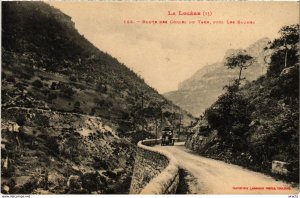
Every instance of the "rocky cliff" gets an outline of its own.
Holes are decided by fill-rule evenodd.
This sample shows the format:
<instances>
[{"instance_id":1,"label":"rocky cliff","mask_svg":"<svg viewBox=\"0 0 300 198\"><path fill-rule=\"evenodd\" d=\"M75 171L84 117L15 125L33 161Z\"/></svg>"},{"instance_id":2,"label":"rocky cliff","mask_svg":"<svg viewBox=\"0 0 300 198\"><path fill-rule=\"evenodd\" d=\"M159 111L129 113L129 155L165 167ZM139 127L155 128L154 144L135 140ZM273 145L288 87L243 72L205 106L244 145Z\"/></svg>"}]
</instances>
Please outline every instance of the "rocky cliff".
<instances>
[{"instance_id":1,"label":"rocky cliff","mask_svg":"<svg viewBox=\"0 0 300 198\"><path fill-rule=\"evenodd\" d=\"M167 92L164 96L182 108L193 114L194 116L198 116L215 101L217 100L218 96L224 93L223 86L230 84L232 80L237 78L238 72L237 70L228 70L224 65L224 61L226 57L239 51L243 49L235 49L237 50L229 49L225 54L223 61L204 66L196 72L193 76L179 84L177 91ZM266 68L265 55L269 52L263 51L269 41L269 38L262 38L245 49L246 53L250 55L256 59L256 62L243 72L243 76L246 80L251 81L256 79L261 75L265 74L267 67Z\"/></svg>"},{"instance_id":2,"label":"rocky cliff","mask_svg":"<svg viewBox=\"0 0 300 198\"><path fill-rule=\"evenodd\" d=\"M256 80L243 86L236 84L227 87L223 94L209 108L205 110L204 114L195 125L186 143L186 146L202 155L236 164L286 180L295 182L299 182L299 72L299 25L284 26L280 31L281 36L270 43L271 54L267 73ZM276 164L283 164L280 171L276 170ZM284 47L287 41L289 42L289 48Z\"/></svg>"},{"instance_id":3,"label":"rocky cliff","mask_svg":"<svg viewBox=\"0 0 300 198\"><path fill-rule=\"evenodd\" d=\"M2 193L44 193L128 193L131 177L135 152L135 145L139 140L155 136L155 132L170 122L176 123L181 119L188 124L192 117L168 101L155 90L149 86L135 73L110 55L98 49L76 30L71 18L58 10L43 2L2 2L2 38L1 99L1 123L2 127L1 158L2 173L1 177Z\"/></svg>"}]
</instances>

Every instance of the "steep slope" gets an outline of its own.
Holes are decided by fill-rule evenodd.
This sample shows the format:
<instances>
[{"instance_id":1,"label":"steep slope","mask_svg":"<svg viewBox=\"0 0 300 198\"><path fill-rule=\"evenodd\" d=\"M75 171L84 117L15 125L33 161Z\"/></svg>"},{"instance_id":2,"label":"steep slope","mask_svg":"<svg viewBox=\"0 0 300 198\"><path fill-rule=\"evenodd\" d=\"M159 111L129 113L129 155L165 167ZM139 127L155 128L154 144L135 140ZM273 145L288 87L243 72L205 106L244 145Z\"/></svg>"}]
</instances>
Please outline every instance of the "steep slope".
<instances>
[{"instance_id":1,"label":"steep slope","mask_svg":"<svg viewBox=\"0 0 300 198\"><path fill-rule=\"evenodd\" d=\"M238 70L229 70L224 67L224 59L230 55L235 53L242 49L234 50L232 49L227 51L222 62L215 63L210 65L207 65L198 70L192 77L179 84L179 87L177 91L169 92L164 94L164 96L182 108L193 114L194 116L198 116L208 107L215 101L220 94L224 93L223 87L231 82L238 74ZM263 38L254 43L245 49L248 54L256 58L256 62L252 65L243 73L243 77L244 77L249 81L255 80L266 72L266 64L264 59L266 52L263 50L266 46L269 41L269 38Z\"/></svg>"},{"instance_id":2,"label":"steep slope","mask_svg":"<svg viewBox=\"0 0 300 198\"><path fill-rule=\"evenodd\" d=\"M187 147L203 155L240 165L278 177L285 179L289 181L299 182L299 76L299 25L285 26L279 32L283 35L271 43L270 47L273 51L270 57L270 64L266 75L261 76L259 79L240 87L236 84L228 87L226 92L220 96L216 102L205 111L204 115L201 119L195 126L186 144ZM274 169L273 164L274 160L278 163L282 164L279 169ZM287 44L290 48L284 48Z\"/></svg>"},{"instance_id":3,"label":"steep slope","mask_svg":"<svg viewBox=\"0 0 300 198\"><path fill-rule=\"evenodd\" d=\"M135 151L135 144L138 140L148 137L154 137L156 130L168 124L177 124L182 120L186 125L193 118L160 95L133 72L114 58L94 47L91 43L78 33L70 17L43 2L2 2L2 75L1 86L2 136L2 193L128 193Z\"/></svg>"}]
</instances>

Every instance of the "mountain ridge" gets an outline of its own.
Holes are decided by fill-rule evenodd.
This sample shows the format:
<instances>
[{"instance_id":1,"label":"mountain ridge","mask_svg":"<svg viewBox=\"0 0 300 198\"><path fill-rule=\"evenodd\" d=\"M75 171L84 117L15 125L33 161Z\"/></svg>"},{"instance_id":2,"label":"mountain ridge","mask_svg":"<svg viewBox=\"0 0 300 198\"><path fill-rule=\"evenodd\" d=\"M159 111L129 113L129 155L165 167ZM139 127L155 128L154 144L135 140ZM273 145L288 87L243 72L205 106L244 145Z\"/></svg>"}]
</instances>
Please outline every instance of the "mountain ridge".
<instances>
[{"instance_id":1,"label":"mountain ridge","mask_svg":"<svg viewBox=\"0 0 300 198\"><path fill-rule=\"evenodd\" d=\"M149 86L135 73L110 55L98 49L76 30L75 26L70 17L44 2L2 2L2 26L1 117L2 132L1 161L2 168L1 185L2 193L37 194L57 193L62 194L95 193L99 194L128 193L131 179L136 148L135 144L142 139L160 136L162 128L166 125L182 123L188 125L194 118L170 102Z\"/></svg>"},{"instance_id":2,"label":"mountain ridge","mask_svg":"<svg viewBox=\"0 0 300 198\"><path fill-rule=\"evenodd\" d=\"M300 53L299 36L299 24L284 26L279 30L281 36L275 39L268 45L268 49L272 50L270 54L266 54L266 58L270 58L266 74L262 75L258 79L243 85L236 83L226 87L225 92L207 109L194 126L186 142L186 147L204 156L235 164L270 175L276 178L292 182L297 186L299 182L299 57ZM290 47L286 49L287 41ZM276 167L276 164L280 164L280 168Z\"/></svg>"},{"instance_id":3,"label":"mountain ridge","mask_svg":"<svg viewBox=\"0 0 300 198\"><path fill-rule=\"evenodd\" d=\"M170 92L164 94L165 97L172 101L177 105L181 107L191 113L195 116L199 116L204 110L212 104L223 91L223 87L235 79L238 71L236 70L227 70L224 65L225 58L230 55L244 49L230 49L226 51L223 61L207 65L196 71L194 75L182 82L178 86L178 90ZM267 54L264 50L270 40L267 37L260 39L247 47L245 50L247 54L248 53L252 56L256 58L256 62L243 72L243 76L245 76L246 80L250 81L254 80L259 76L265 73L267 69L263 54Z\"/></svg>"}]
</instances>

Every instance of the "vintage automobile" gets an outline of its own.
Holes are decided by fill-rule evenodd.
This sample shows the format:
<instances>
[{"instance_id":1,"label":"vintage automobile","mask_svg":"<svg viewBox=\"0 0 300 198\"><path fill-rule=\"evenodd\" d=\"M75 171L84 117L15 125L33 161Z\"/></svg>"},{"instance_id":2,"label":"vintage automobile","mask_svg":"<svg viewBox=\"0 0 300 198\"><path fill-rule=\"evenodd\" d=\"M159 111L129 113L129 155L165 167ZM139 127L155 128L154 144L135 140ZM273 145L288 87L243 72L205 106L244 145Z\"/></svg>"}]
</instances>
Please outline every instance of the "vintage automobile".
<instances>
[{"instance_id":1,"label":"vintage automobile","mask_svg":"<svg viewBox=\"0 0 300 198\"><path fill-rule=\"evenodd\" d=\"M174 145L173 130L169 127L165 127L162 131L162 139L161 144L162 146L167 145Z\"/></svg>"}]
</instances>

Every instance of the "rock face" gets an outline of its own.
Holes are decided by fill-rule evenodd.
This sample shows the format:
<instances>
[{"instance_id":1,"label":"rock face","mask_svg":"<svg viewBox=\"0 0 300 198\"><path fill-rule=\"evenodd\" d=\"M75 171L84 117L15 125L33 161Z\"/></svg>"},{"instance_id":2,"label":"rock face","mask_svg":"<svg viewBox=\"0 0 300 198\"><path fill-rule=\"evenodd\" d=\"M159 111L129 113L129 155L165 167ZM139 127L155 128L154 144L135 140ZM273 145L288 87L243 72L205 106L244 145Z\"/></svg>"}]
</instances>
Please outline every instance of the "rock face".
<instances>
[{"instance_id":1,"label":"rock face","mask_svg":"<svg viewBox=\"0 0 300 198\"><path fill-rule=\"evenodd\" d=\"M219 96L216 102L207 109L192 129L186 143L187 147L202 155L246 167L253 170L262 172L287 181L299 183L299 46L299 24L295 25L285 26L280 30L288 29L288 32L281 32L280 37L275 39L270 43L271 53L267 56L270 60L266 74L253 81L241 86L234 85L227 88L225 93ZM288 50L284 47L286 38L293 38L290 43L291 45Z\"/></svg>"},{"instance_id":2,"label":"rock face","mask_svg":"<svg viewBox=\"0 0 300 198\"><path fill-rule=\"evenodd\" d=\"M66 113L28 108L10 108L2 110L2 125L9 126L8 120L16 122L20 122L21 117L24 123L19 127L18 131L13 131L2 128L2 138L6 141L2 141L2 185L11 187L7 193L31 193L35 194L62 193L113 193L116 191L120 193L124 193L128 192L135 153L134 147L127 141L116 136L115 132L108 126L104 122L101 118L97 117L71 113ZM72 178L72 185L70 185L70 178ZM15 178L14 184L12 184L13 178Z\"/></svg>"},{"instance_id":3,"label":"rock face","mask_svg":"<svg viewBox=\"0 0 300 198\"><path fill-rule=\"evenodd\" d=\"M1 177L2 192L26 194L35 193L75 193L128 193L131 179L135 153L135 143L141 139L154 136L155 132L171 120L170 115L179 117L174 123L182 120L189 123L192 117L170 102L149 86L136 74L123 64L108 54L101 51L94 46L77 31L70 17L43 2L3 2L2 7L2 43L1 94L1 117L2 131L1 154L2 159L1 164L4 168ZM77 179L72 179L72 185L67 185L70 176Z\"/></svg>"},{"instance_id":4,"label":"rock face","mask_svg":"<svg viewBox=\"0 0 300 198\"><path fill-rule=\"evenodd\" d=\"M278 76L265 75L254 81L242 87L236 92L234 96L230 96L227 92L220 97L205 113L203 117L196 123L186 141L186 147L204 156L239 165L293 182L299 182L298 172L299 174L299 125L298 127L299 115L298 83L299 81L299 65L293 68L290 73L285 76L278 74ZM226 110L229 100L226 100L231 97L230 111Z\"/></svg>"},{"instance_id":5,"label":"rock face","mask_svg":"<svg viewBox=\"0 0 300 198\"><path fill-rule=\"evenodd\" d=\"M192 77L186 80L179 84L177 91L168 92L164 94L165 97L172 101L177 105L191 113L195 116L199 116L202 112L217 100L218 96L224 92L223 89L224 86L229 84L232 80L237 78L238 72L237 70L233 70L227 69L224 65L225 58L235 53L242 49L235 50L231 49L226 52L223 62L218 62L213 64L207 65L198 70ZM262 38L245 49L248 54L255 58L256 58L256 62L247 69L243 73L242 77L246 77L246 80L251 81L256 79L261 75L265 74L267 67L264 58L267 52L264 49L269 41L269 38Z\"/></svg>"}]
</instances>

